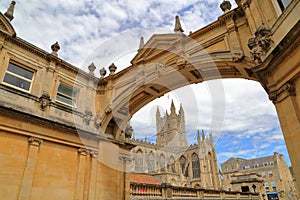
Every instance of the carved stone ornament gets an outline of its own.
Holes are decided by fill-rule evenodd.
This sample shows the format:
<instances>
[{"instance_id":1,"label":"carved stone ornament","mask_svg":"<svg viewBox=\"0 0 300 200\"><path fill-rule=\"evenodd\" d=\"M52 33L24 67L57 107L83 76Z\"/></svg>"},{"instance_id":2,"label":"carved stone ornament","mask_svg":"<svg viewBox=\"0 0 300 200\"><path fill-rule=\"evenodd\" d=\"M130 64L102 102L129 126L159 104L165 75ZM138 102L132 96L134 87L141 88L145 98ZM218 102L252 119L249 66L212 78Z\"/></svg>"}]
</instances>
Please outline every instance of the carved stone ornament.
<instances>
[{"instance_id":1,"label":"carved stone ornament","mask_svg":"<svg viewBox=\"0 0 300 200\"><path fill-rule=\"evenodd\" d=\"M44 111L46 107L50 105L51 99L48 93L46 92L44 92L41 97L39 97L40 106L41 110L42 110Z\"/></svg>"},{"instance_id":2,"label":"carved stone ornament","mask_svg":"<svg viewBox=\"0 0 300 200\"><path fill-rule=\"evenodd\" d=\"M85 111L85 114L83 116L83 120L86 125L90 125L89 124L92 119L93 115L91 111Z\"/></svg>"},{"instance_id":3,"label":"carved stone ornament","mask_svg":"<svg viewBox=\"0 0 300 200\"><path fill-rule=\"evenodd\" d=\"M277 99L277 93L275 90L274 92L270 92L269 94L269 98L272 102L273 101Z\"/></svg>"},{"instance_id":4,"label":"carved stone ornament","mask_svg":"<svg viewBox=\"0 0 300 200\"><path fill-rule=\"evenodd\" d=\"M251 57L256 64L258 64L262 63L261 57L267 53L267 52L270 48L273 42L271 38L271 31L263 23L257 30L255 33L255 35L248 40L248 46L250 50Z\"/></svg>"},{"instance_id":5,"label":"carved stone ornament","mask_svg":"<svg viewBox=\"0 0 300 200\"><path fill-rule=\"evenodd\" d=\"M29 144L35 146L40 146L40 144L44 141L42 139L34 137L30 137L29 140Z\"/></svg>"},{"instance_id":6,"label":"carved stone ornament","mask_svg":"<svg viewBox=\"0 0 300 200\"><path fill-rule=\"evenodd\" d=\"M100 78L103 79L105 77L106 73L107 73L105 68L103 66L103 68L99 70L100 74Z\"/></svg>"},{"instance_id":7,"label":"carved stone ornament","mask_svg":"<svg viewBox=\"0 0 300 200\"><path fill-rule=\"evenodd\" d=\"M52 46L51 44L52 54L56 56L59 55L57 53L60 49L60 45L57 43L59 42L55 42Z\"/></svg>"},{"instance_id":8,"label":"carved stone ornament","mask_svg":"<svg viewBox=\"0 0 300 200\"><path fill-rule=\"evenodd\" d=\"M112 112L112 108L110 103L109 106L108 104L104 110L106 114L108 114Z\"/></svg>"},{"instance_id":9,"label":"carved stone ornament","mask_svg":"<svg viewBox=\"0 0 300 200\"><path fill-rule=\"evenodd\" d=\"M133 129L129 122L128 122L125 129L125 137L127 138L131 138L133 134Z\"/></svg>"},{"instance_id":10,"label":"carved stone ornament","mask_svg":"<svg viewBox=\"0 0 300 200\"><path fill-rule=\"evenodd\" d=\"M115 72L117 68L113 62L109 67L110 75L113 75Z\"/></svg>"},{"instance_id":11,"label":"carved stone ornament","mask_svg":"<svg viewBox=\"0 0 300 200\"><path fill-rule=\"evenodd\" d=\"M289 95L293 96L297 95L295 93L295 88L294 84L293 84L289 82L288 81L285 85L284 83L283 89L284 87L284 91L288 92Z\"/></svg>"},{"instance_id":12,"label":"carved stone ornament","mask_svg":"<svg viewBox=\"0 0 300 200\"><path fill-rule=\"evenodd\" d=\"M96 66L93 64L95 63L91 63L88 67L90 76L91 75L94 75L94 70L95 72Z\"/></svg>"},{"instance_id":13,"label":"carved stone ornament","mask_svg":"<svg viewBox=\"0 0 300 200\"><path fill-rule=\"evenodd\" d=\"M225 13L229 11L230 11L230 10L232 6L230 2L231 1L225 0L220 4L220 6L221 10Z\"/></svg>"},{"instance_id":14,"label":"carved stone ornament","mask_svg":"<svg viewBox=\"0 0 300 200\"><path fill-rule=\"evenodd\" d=\"M96 128L100 128L102 124L103 119L104 117L99 113L97 113L95 119L94 120L94 124Z\"/></svg>"}]
</instances>

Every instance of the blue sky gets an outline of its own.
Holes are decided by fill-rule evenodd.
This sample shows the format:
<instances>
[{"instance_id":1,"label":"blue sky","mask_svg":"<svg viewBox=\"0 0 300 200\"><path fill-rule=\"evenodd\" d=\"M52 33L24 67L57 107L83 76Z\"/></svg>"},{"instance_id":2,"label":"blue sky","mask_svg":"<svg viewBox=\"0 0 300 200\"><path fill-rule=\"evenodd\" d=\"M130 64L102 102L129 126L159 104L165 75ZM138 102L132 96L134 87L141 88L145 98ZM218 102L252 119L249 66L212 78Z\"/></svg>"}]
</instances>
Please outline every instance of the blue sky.
<instances>
[{"instance_id":1,"label":"blue sky","mask_svg":"<svg viewBox=\"0 0 300 200\"><path fill-rule=\"evenodd\" d=\"M196 30L217 19L222 13L219 4L224 0L188 0L182 1L166 0L112 0L108 1L98 0L88 0L84 1L76 0L27 0L17 2L15 10L15 18L12 22L18 36L43 49L50 52L50 47L54 42L58 41L61 47L58 56L85 71L91 62L95 63L98 77L98 70L103 67L107 68L114 61L119 71L129 66L129 62L136 53L140 37L144 36L146 42L154 33L173 33L175 15L179 15L186 34ZM132 124L135 130L135 137L142 138L146 136L154 141L155 127L155 112L158 105L162 113L170 107L170 103L173 98L177 108L182 104L185 111L187 132L190 143L195 143L194 137L198 129L204 129L207 133L212 131L215 139L219 163L223 162L232 157L255 158L254 157L270 155L275 151L284 154L286 160L290 163L280 127L274 105L269 100L259 83L239 79L235 80L216 80L222 84L225 95L223 101L225 107L222 124L221 131L216 133L212 125L213 113L215 106L213 102L214 96L210 86L207 82L178 89L150 103L132 117ZM10 0L1 0L0 5L0 10L4 13L10 4ZM193 97L191 103L191 98L183 98L183 96ZM232 1L233 7L237 5Z\"/></svg>"}]
</instances>

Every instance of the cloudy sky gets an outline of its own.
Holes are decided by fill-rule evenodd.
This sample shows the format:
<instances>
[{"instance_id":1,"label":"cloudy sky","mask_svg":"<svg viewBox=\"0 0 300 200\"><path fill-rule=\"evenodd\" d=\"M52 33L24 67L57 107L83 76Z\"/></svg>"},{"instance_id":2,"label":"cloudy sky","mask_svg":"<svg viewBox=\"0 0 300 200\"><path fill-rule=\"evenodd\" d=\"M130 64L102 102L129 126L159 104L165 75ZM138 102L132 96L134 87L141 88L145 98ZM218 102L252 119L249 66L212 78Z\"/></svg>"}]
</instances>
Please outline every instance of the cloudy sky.
<instances>
[{"instance_id":1,"label":"cloudy sky","mask_svg":"<svg viewBox=\"0 0 300 200\"><path fill-rule=\"evenodd\" d=\"M19 37L47 51L51 52L50 46L58 40L60 46L59 57L80 68L86 70L89 63L94 62L98 70L103 67L107 68L113 61L117 66L119 71L129 66L129 62L136 53L139 43L139 37L144 36L146 42L154 33L173 33L175 15L179 15L185 34L196 30L216 20L218 16L223 15L218 5L224 0L186 0L182 1L166 0L61 0L17 0L14 17L12 23ZM211 81L178 89L150 103L133 116L132 121L136 138L145 138L149 141L155 141L155 113L158 106L162 114L169 109L171 100L173 99L178 110L181 103L185 111L187 132L189 143L196 143L195 136L198 129L204 129L205 133L213 132L219 162L223 162L232 157L251 158L270 155L275 151L285 155L286 160L290 163L275 108L260 85L256 82L237 79ZM212 85L216 83L221 84L224 92L224 97L221 103L224 109L221 113L222 122L218 128L213 127L214 114L218 106L213 101L215 97ZM10 4L10 0L0 0L0 9L3 14ZM232 0L233 7L236 6Z\"/></svg>"}]
</instances>

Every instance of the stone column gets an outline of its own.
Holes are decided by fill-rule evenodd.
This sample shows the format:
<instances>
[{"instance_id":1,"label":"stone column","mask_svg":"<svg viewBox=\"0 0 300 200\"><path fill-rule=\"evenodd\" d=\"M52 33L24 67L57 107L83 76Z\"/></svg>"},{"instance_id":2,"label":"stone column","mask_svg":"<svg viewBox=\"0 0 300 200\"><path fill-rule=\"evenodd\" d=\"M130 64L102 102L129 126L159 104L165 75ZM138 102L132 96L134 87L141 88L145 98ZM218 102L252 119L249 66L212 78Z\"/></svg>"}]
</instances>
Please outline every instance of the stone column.
<instances>
[{"instance_id":1,"label":"stone column","mask_svg":"<svg viewBox=\"0 0 300 200\"><path fill-rule=\"evenodd\" d=\"M30 194L33 180L33 176L35 168L36 160L37 158L40 145L42 143L42 139L41 139L34 137L30 137L29 140L29 147L27 159L25 166L24 172L21 185L18 197L19 200L25 200L30 199Z\"/></svg>"},{"instance_id":2,"label":"stone column","mask_svg":"<svg viewBox=\"0 0 300 200\"><path fill-rule=\"evenodd\" d=\"M86 158L88 154L88 150L83 148L80 148L78 151L79 156L78 168L77 178L76 182L75 195L75 200L82 200L84 196L84 188L85 176Z\"/></svg>"}]
</instances>

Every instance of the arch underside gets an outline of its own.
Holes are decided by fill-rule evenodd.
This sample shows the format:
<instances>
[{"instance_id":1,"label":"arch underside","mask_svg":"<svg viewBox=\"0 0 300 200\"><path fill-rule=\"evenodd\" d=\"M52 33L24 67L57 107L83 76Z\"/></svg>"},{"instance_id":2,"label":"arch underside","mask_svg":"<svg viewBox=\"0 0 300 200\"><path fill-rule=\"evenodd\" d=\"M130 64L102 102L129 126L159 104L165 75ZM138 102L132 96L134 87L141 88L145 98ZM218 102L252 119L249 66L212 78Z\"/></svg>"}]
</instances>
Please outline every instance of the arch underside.
<instances>
[{"instance_id":1,"label":"arch underside","mask_svg":"<svg viewBox=\"0 0 300 200\"><path fill-rule=\"evenodd\" d=\"M195 84L210 80L228 78L242 78L252 80L257 80L252 76L250 68L254 65L247 56L237 61L233 61L233 57L231 53L227 51L220 51L207 54L190 57L184 65L177 65L176 63L172 65L166 65L159 63L153 63L146 65L145 64L137 66L132 70L118 80L115 87L115 93L118 94L112 101L112 116L118 123L120 130L123 130L128 121L130 120L131 116L147 104L155 99L160 97L169 92L191 84Z\"/></svg>"}]
</instances>

